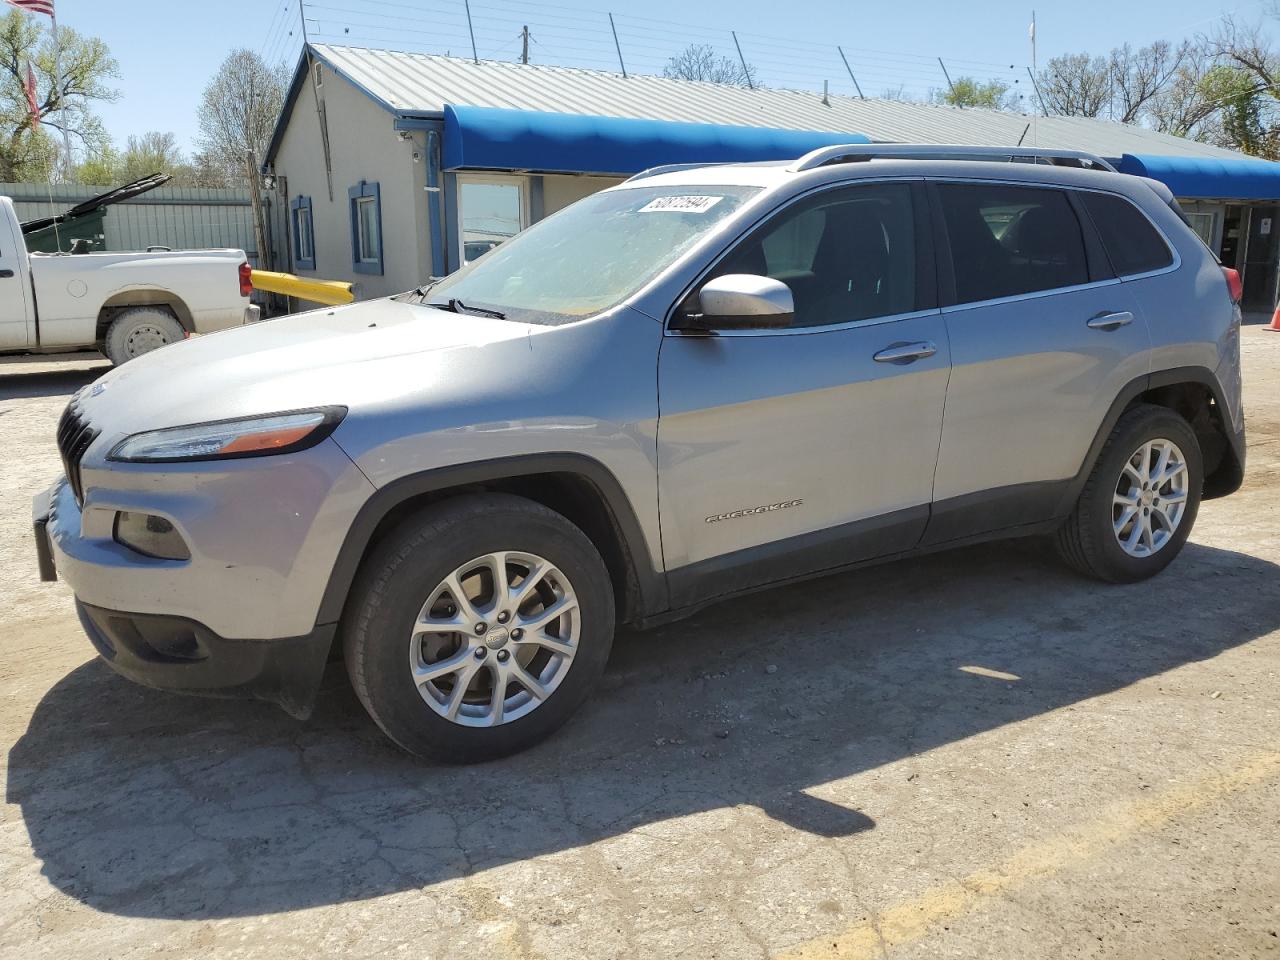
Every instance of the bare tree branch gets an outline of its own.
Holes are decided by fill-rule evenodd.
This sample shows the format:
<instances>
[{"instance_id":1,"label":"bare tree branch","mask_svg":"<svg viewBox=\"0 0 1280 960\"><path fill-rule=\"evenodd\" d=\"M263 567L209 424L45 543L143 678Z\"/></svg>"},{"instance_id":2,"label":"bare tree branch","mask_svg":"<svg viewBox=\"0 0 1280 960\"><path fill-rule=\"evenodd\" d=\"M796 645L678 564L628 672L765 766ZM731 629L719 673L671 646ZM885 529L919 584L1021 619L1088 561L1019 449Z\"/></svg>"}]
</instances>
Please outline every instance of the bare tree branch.
<instances>
[{"instance_id":1,"label":"bare tree branch","mask_svg":"<svg viewBox=\"0 0 1280 960\"><path fill-rule=\"evenodd\" d=\"M261 160L283 106L289 83L288 68L282 64L277 67L269 67L255 51L240 49L229 54L203 93L199 116L200 135L198 144L207 163L222 169L227 182L244 182L244 159L246 150L251 150Z\"/></svg>"},{"instance_id":2,"label":"bare tree branch","mask_svg":"<svg viewBox=\"0 0 1280 960\"><path fill-rule=\"evenodd\" d=\"M738 60L718 54L714 47L706 44L692 44L678 55L670 58L663 69L663 75L669 78L702 81L740 86L761 86L756 77L756 68L748 62L745 66Z\"/></svg>"}]
</instances>

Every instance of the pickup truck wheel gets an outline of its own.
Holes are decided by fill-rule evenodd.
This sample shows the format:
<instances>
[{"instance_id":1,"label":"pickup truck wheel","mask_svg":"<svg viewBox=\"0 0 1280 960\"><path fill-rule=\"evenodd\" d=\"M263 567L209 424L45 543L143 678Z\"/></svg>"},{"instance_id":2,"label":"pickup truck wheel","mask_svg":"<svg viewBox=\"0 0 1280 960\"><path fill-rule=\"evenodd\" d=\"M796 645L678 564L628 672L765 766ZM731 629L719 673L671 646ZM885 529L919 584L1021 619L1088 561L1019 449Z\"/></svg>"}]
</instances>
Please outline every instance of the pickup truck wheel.
<instances>
[{"instance_id":1,"label":"pickup truck wheel","mask_svg":"<svg viewBox=\"0 0 1280 960\"><path fill-rule=\"evenodd\" d=\"M166 310L154 307L139 307L123 311L112 322L106 334L104 353L117 366L167 344L182 340L186 333L178 320Z\"/></svg>"},{"instance_id":2,"label":"pickup truck wheel","mask_svg":"<svg viewBox=\"0 0 1280 960\"><path fill-rule=\"evenodd\" d=\"M407 518L366 557L343 619L344 657L356 694L382 731L408 752L430 760L467 763L488 760L522 750L547 737L573 714L602 674L612 642L615 612L612 584L598 551L581 531L562 516L530 500L505 494L476 494L443 501Z\"/></svg>"},{"instance_id":3,"label":"pickup truck wheel","mask_svg":"<svg viewBox=\"0 0 1280 960\"><path fill-rule=\"evenodd\" d=\"M1102 451L1072 513L1057 533L1057 549L1065 561L1081 573L1109 582L1130 583L1149 578L1164 569L1180 552L1196 519L1203 486L1202 456L1196 435L1185 419L1167 408L1144 404L1130 409L1119 420Z\"/></svg>"}]
</instances>

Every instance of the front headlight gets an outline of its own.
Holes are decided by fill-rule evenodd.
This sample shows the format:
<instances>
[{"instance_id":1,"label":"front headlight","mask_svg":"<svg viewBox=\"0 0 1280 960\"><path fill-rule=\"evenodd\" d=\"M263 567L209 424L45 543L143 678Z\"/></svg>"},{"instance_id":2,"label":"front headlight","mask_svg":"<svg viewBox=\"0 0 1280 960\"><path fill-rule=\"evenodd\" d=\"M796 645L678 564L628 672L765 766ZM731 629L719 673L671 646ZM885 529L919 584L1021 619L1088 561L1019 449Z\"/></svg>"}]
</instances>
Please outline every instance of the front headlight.
<instances>
[{"instance_id":1,"label":"front headlight","mask_svg":"<svg viewBox=\"0 0 1280 960\"><path fill-rule=\"evenodd\" d=\"M312 409L163 429L136 434L120 442L108 454L108 460L126 462L180 462L240 458L299 451L318 444L332 433L347 411L344 406Z\"/></svg>"}]
</instances>

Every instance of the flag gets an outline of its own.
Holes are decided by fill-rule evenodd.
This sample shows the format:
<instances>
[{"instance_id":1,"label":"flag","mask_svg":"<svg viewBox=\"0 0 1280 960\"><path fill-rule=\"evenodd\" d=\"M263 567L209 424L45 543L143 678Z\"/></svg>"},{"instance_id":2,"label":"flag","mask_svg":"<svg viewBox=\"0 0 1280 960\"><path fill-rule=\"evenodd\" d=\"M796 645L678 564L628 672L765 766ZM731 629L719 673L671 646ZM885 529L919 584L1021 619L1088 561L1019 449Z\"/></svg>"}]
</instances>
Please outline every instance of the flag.
<instances>
[{"instance_id":1,"label":"flag","mask_svg":"<svg viewBox=\"0 0 1280 960\"><path fill-rule=\"evenodd\" d=\"M35 77L30 61L28 59L25 86L25 92L32 122L33 129L40 126L40 112L38 102Z\"/></svg>"},{"instance_id":2,"label":"flag","mask_svg":"<svg viewBox=\"0 0 1280 960\"><path fill-rule=\"evenodd\" d=\"M52 18L54 15L54 0L6 0L6 2L15 7L35 13L46 15Z\"/></svg>"}]
</instances>

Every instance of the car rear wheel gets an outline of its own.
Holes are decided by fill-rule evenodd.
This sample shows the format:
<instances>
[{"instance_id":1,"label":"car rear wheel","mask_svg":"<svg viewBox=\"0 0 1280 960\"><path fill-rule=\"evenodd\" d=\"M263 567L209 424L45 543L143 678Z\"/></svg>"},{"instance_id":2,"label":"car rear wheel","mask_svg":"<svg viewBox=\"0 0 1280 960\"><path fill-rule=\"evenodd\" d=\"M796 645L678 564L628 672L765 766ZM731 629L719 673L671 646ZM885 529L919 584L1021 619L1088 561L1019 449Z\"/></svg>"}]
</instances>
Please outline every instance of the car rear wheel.
<instances>
[{"instance_id":1,"label":"car rear wheel","mask_svg":"<svg viewBox=\"0 0 1280 960\"><path fill-rule=\"evenodd\" d=\"M485 494L452 499L428 508L402 523L366 560L344 621L344 655L355 691L370 714L391 739L416 756L449 762L478 762L519 751L543 739L564 723L584 700L603 671L611 645L614 626L613 589L603 562L588 538L564 517L531 501L509 495Z\"/></svg>"},{"instance_id":2,"label":"car rear wheel","mask_svg":"<svg viewBox=\"0 0 1280 960\"><path fill-rule=\"evenodd\" d=\"M1072 514L1057 533L1057 547L1062 557L1079 572L1110 582L1133 582L1150 577L1164 569L1178 555L1194 524L1202 492L1203 474L1201 451L1193 430L1182 417L1167 408L1141 404L1122 415L1103 449Z\"/></svg>"},{"instance_id":3,"label":"car rear wheel","mask_svg":"<svg viewBox=\"0 0 1280 960\"><path fill-rule=\"evenodd\" d=\"M165 309L153 307L138 307L121 312L112 322L105 338L104 353L117 366L162 346L182 340L185 336L184 328L174 316Z\"/></svg>"}]
</instances>

